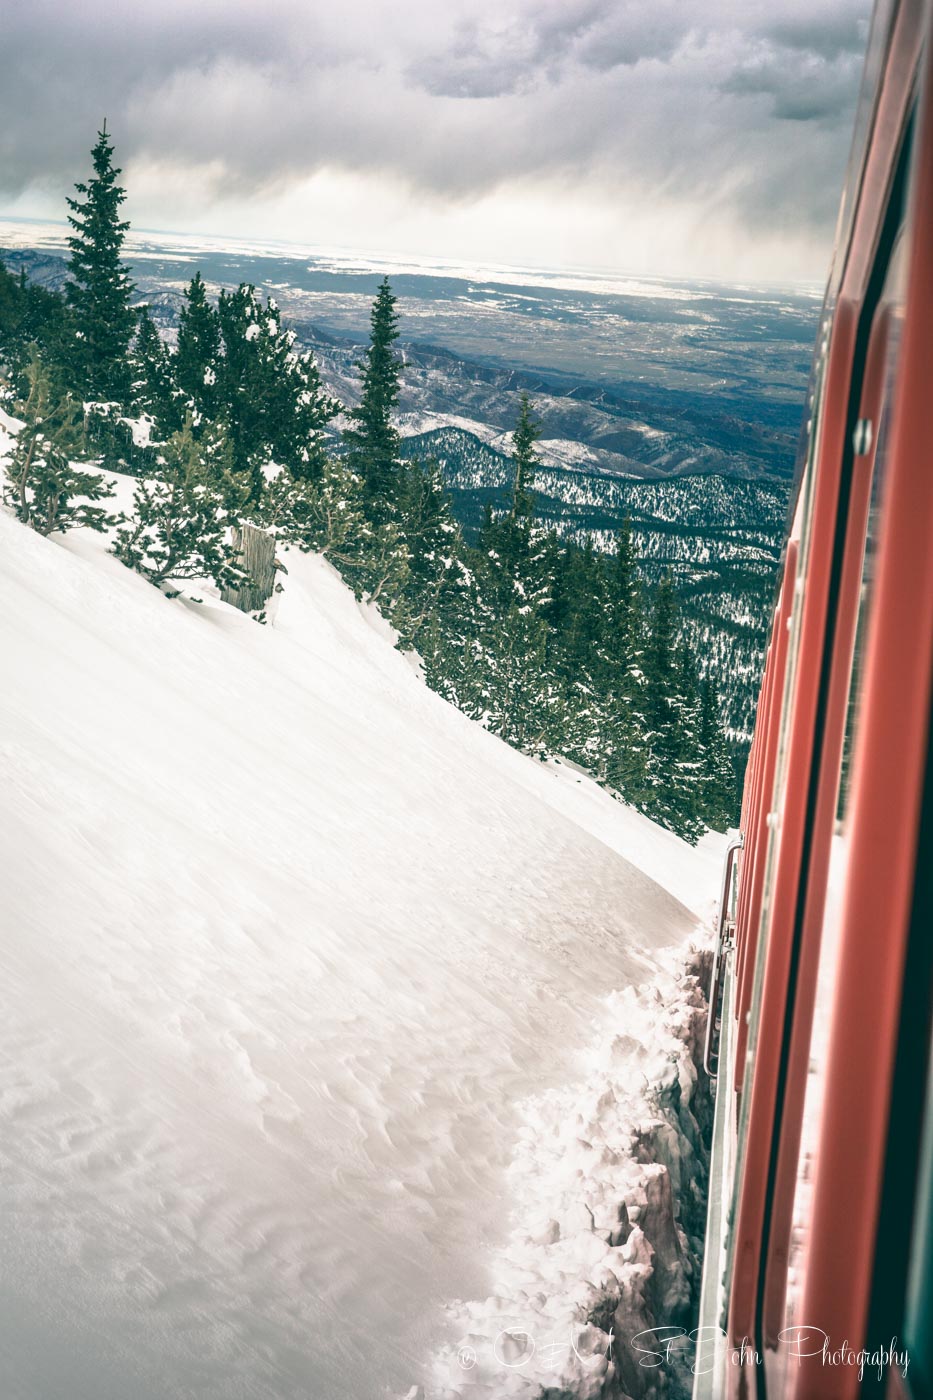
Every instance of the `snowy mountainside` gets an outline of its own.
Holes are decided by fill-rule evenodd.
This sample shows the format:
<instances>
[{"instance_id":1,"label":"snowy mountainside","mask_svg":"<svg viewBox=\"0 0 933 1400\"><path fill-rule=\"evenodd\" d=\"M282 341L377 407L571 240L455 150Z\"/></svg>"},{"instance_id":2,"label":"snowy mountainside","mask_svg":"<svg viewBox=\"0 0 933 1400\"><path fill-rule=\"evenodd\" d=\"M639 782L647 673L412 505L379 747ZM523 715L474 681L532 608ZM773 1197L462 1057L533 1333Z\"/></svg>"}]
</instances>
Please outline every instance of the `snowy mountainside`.
<instances>
[{"instance_id":1,"label":"snowy mountainside","mask_svg":"<svg viewBox=\"0 0 933 1400\"><path fill-rule=\"evenodd\" d=\"M656 480L608 475L582 459L571 466L561 465L549 439L540 443L540 454L546 465L536 473L535 498L540 517L559 531L583 541L589 535L599 549L611 549L614 535L627 515L630 520L643 575L654 584L668 568L674 575L682 604L684 631L717 685L728 730L741 741L750 739L788 505L788 487L781 482L711 474L679 475ZM402 450L408 457L433 458L441 466L457 516L469 536L476 536L486 503L503 509L515 474L507 443L464 426L446 425L406 436Z\"/></svg>"},{"instance_id":2,"label":"snowy mountainside","mask_svg":"<svg viewBox=\"0 0 933 1400\"><path fill-rule=\"evenodd\" d=\"M629 509L649 579L671 567L685 603L684 634L717 680L726 727L742 749L750 740L804 399L817 304L811 294L720 287L610 284L592 277L571 288L565 276L523 279L502 269L490 276L426 267L393 271L400 311L404 368L399 409L408 456L434 455L442 462L461 522L475 529L485 501L501 499L521 391L529 391L544 432L540 452L546 467L537 486L543 516L567 533L593 536L599 548ZM314 351L327 389L348 406L358 402L360 340L368 324L376 264L207 241L138 234L131 239L134 282L166 339L174 339L186 281L200 267L213 292L247 278L275 297L303 345ZM62 230L0 222L1 253L9 266L48 286L62 286L67 268L61 255Z\"/></svg>"},{"instance_id":3,"label":"snowy mountainside","mask_svg":"<svg viewBox=\"0 0 933 1400\"><path fill-rule=\"evenodd\" d=\"M455 1300L490 1295L492 1262L508 1249L524 1120L550 1094L562 1105L591 1083L594 1051L639 1017L647 1073L654 1034L664 1063L678 1059L663 1018L626 1008L631 988L652 978L658 956L677 961L714 896L720 838L707 837L696 851L617 803L566 765L539 765L510 749L433 695L330 568L317 557L288 554L285 589L266 628L225 606L205 586L170 600L107 555L103 539L81 533L47 541L0 513L0 640L10 679L0 700L3 751L0 1120L4 1205L0 1226L0 1371L7 1400L230 1400L373 1400L426 1384L462 1329ZM587 1268L589 1231L571 1246L570 1205L562 1201L567 1256ZM619 1277L643 1278L644 1259L629 1239ZM570 1306L554 1282L556 1318Z\"/></svg>"}]
</instances>

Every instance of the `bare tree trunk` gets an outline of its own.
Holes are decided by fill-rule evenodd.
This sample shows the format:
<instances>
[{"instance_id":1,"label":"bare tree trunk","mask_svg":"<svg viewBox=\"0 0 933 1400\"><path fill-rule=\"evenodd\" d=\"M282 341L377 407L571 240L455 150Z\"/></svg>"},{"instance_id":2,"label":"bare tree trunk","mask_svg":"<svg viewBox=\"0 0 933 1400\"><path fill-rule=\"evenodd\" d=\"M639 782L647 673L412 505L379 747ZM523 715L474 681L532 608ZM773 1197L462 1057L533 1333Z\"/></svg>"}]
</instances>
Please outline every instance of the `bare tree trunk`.
<instances>
[{"instance_id":1,"label":"bare tree trunk","mask_svg":"<svg viewBox=\"0 0 933 1400\"><path fill-rule=\"evenodd\" d=\"M222 595L224 601L247 613L261 611L273 593L275 582L275 542L272 536L252 525L244 525L234 530L234 544L238 547L240 564L247 577L244 583L237 588L225 589Z\"/></svg>"}]
</instances>

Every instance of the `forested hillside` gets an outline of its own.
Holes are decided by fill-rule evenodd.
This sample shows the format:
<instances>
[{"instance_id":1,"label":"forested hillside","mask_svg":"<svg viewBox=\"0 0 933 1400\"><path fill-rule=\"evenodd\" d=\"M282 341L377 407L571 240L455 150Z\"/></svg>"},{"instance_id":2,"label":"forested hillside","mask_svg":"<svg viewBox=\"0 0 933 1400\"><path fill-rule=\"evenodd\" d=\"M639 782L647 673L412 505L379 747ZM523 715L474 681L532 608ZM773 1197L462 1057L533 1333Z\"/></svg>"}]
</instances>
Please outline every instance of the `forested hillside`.
<instances>
[{"instance_id":1,"label":"forested hillside","mask_svg":"<svg viewBox=\"0 0 933 1400\"><path fill-rule=\"evenodd\" d=\"M581 545L590 537L599 551L613 551L618 530L628 521L642 579L655 587L669 570L675 582L680 605L679 632L697 652L702 676L710 675L717 687L727 732L741 747L750 739L788 505L789 487L783 483L707 474L647 480L599 472L584 461L572 467L540 466L535 476L536 508L541 521ZM507 501L515 471L509 455L462 428L444 427L403 439L402 452L408 458L431 457L439 464L456 517L470 541L477 537L487 504L501 510Z\"/></svg>"},{"instance_id":2,"label":"forested hillside","mask_svg":"<svg viewBox=\"0 0 933 1400\"><path fill-rule=\"evenodd\" d=\"M128 225L119 216L124 197L105 130L93 151L94 173L70 201L69 276L60 292L0 272L0 328L7 405L22 420L5 487L6 505L44 535L81 525L105 531L117 558L169 592L185 579L207 579L242 597L249 563L244 547L249 531L326 556L395 625L402 646L418 653L427 683L473 718L527 753L571 758L642 811L694 841L706 825L722 829L735 815L735 784L712 666L701 675L696 647L709 641L692 623L673 576L695 586L700 563L661 546L667 522L645 507L639 520L622 497L596 520L557 516L553 470L543 470L534 404L523 394L497 498L482 500L479 522L453 509L449 487L462 494L448 457L445 481L435 442L404 449L397 421L402 376L396 298L384 278L372 307L370 343L361 362L359 400L346 409L326 389L313 354L301 350L273 300L246 283L212 298L199 274L187 285L173 343L168 344L147 305L138 305L121 250ZM106 471L127 471L139 478L131 512L113 510ZM576 510L593 509L584 485ZM724 527L722 560L728 561L729 527Z\"/></svg>"}]
</instances>

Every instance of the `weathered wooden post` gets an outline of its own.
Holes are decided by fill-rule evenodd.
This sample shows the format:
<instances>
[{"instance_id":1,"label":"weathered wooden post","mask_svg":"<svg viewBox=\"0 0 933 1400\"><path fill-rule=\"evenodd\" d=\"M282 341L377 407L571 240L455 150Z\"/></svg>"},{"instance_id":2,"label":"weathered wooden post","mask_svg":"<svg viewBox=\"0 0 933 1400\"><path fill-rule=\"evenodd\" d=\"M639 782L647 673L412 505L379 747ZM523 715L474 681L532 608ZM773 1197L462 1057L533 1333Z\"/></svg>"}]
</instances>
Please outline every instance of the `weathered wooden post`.
<instances>
[{"instance_id":1,"label":"weathered wooden post","mask_svg":"<svg viewBox=\"0 0 933 1400\"><path fill-rule=\"evenodd\" d=\"M224 601L247 613L261 611L272 596L275 584L275 540L271 535L255 526L245 524L234 530L233 540L239 551L239 562L246 576L245 580L239 587L223 590L222 597Z\"/></svg>"}]
</instances>

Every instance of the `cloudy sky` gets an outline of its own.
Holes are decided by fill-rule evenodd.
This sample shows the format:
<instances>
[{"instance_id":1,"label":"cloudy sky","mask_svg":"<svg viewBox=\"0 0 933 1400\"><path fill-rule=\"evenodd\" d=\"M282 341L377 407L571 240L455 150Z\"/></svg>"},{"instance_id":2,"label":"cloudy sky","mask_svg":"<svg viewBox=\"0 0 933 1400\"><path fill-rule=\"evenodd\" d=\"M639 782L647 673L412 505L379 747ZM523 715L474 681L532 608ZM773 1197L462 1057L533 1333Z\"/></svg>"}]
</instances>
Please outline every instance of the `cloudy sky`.
<instances>
[{"instance_id":1,"label":"cloudy sky","mask_svg":"<svg viewBox=\"0 0 933 1400\"><path fill-rule=\"evenodd\" d=\"M105 115L116 140L134 226L527 265L596 267L632 272L754 280L824 279L847 153L870 11L864 0L292 0L3 0L3 83L0 92L0 214L62 218L69 185L84 173L96 129Z\"/></svg>"}]
</instances>

